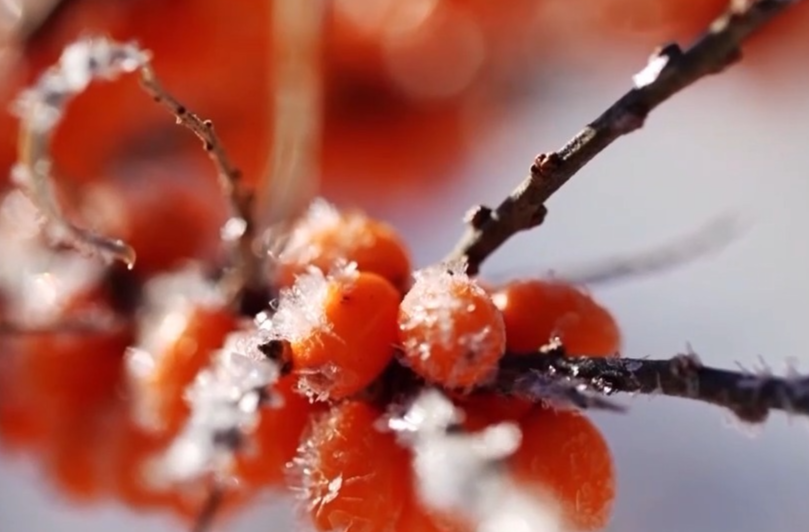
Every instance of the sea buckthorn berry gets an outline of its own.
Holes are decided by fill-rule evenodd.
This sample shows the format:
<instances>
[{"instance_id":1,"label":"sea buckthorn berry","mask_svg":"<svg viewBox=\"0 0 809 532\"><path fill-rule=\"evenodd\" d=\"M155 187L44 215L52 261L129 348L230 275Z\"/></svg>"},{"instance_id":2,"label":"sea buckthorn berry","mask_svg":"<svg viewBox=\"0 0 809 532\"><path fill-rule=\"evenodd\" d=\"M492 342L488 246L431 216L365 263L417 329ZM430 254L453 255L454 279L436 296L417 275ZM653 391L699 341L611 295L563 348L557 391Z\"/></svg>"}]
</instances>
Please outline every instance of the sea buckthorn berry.
<instances>
[{"instance_id":1,"label":"sea buckthorn berry","mask_svg":"<svg viewBox=\"0 0 809 532\"><path fill-rule=\"evenodd\" d=\"M296 275L304 273L311 265L327 273L341 263L355 262L360 271L374 273L385 278L398 288L404 289L412 272L408 250L393 228L385 223L371 218L357 211L339 211L333 206L321 200L316 200L302 218L296 223L283 250L277 258L277 281L282 286L288 286L292 284Z\"/></svg>"},{"instance_id":2,"label":"sea buckthorn berry","mask_svg":"<svg viewBox=\"0 0 809 532\"><path fill-rule=\"evenodd\" d=\"M504 323L501 314L488 295L474 280L457 268L444 266L437 266L422 270L416 274L414 284L401 303L399 314L399 334L404 360L414 371L429 381L442 384L450 388L466 389L482 383L492 376L500 359L505 351L506 339Z\"/></svg>"},{"instance_id":3,"label":"sea buckthorn berry","mask_svg":"<svg viewBox=\"0 0 809 532\"><path fill-rule=\"evenodd\" d=\"M512 282L498 289L492 296L493 301L502 312L505 324L508 350L517 353L531 353L545 345L555 336L559 336L568 355L615 356L620 349L621 335L617 323L610 313L589 295L577 287L561 281L532 279Z\"/></svg>"},{"instance_id":4,"label":"sea buckthorn berry","mask_svg":"<svg viewBox=\"0 0 809 532\"><path fill-rule=\"evenodd\" d=\"M137 389L136 407L140 409L138 416L147 424L162 431L175 432L187 418L190 411L184 397L186 387L191 384L201 369L207 366L214 351L221 347L226 336L238 327L238 318L229 308L220 306L201 306L170 312L162 316L162 324L152 324L168 336L160 340L162 347L151 347L156 351L147 353L137 349L130 350L128 356L130 375ZM133 368L142 366L144 356L149 358L147 371Z\"/></svg>"},{"instance_id":5,"label":"sea buckthorn berry","mask_svg":"<svg viewBox=\"0 0 809 532\"><path fill-rule=\"evenodd\" d=\"M606 442L597 427L580 412L559 410L542 407L537 407L521 421L522 441L516 453L507 459L516 479L521 482L537 484L554 495L561 506L564 518L574 530L590 531L603 528L609 521L615 496L615 474L612 457Z\"/></svg>"},{"instance_id":6,"label":"sea buckthorn berry","mask_svg":"<svg viewBox=\"0 0 809 532\"><path fill-rule=\"evenodd\" d=\"M202 173L206 168L204 160L194 165L182 161L167 159L154 159L147 162L133 164L104 180L93 184L86 190L81 209L81 219L103 234L122 239L136 250L135 275L144 276L173 269L191 259L213 260L217 255L221 246L220 229L226 219L226 203L215 179Z\"/></svg>"},{"instance_id":7,"label":"sea buckthorn berry","mask_svg":"<svg viewBox=\"0 0 809 532\"><path fill-rule=\"evenodd\" d=\"M249 488L283 484L286 478L287 466L294 458L304 430L309 425L312 414L319 410L319 405L311 402L295 390L297 378L290 375L279 380L272 389L273 403L262 407L259 411L259 420L254 429L246 434L247 440L245 446L239 449L235 459L234 475Z\"/></svg>"},{"instance_id":8,"label":"sea buckthorn berry","mask_svg":"<svg viewBox=\"0 0 809 532\"><path fill-rule=\"evenodd\" d=\"M94 415L82 416L78 412L63 423L62 427L50 436L51 440L45 454L44 460L47 471L60 491L74 501L90 502L99 498L106 493L104 465L102 461L104 453L108 447L105 442L107 435L104 429L103 416Z\"/></svg>"},{"instance_id":9,"label":"sea buckthorn berry","mask_svg":"<svg viewBox=\"0 0 809 532\"><path fill-rule=\"evenodd\" d=\"M132 341L132 334L129 327L117 327L107 331L58 330L28 335L21 339L24 352L19 375L21 385L26 387L29 394L37 398L40 415L45 415L57 424L77 413L88 416L114 402L120 390L123 379L123 361L126 348Z\"/></svg>"},{"instance_id":10,"label":"sea buckthorn berry","mask_svg":"<svg viewBox=\"0 0 809 532\"><path fill-rule=\"evenodd\" d=\"M400 294L388 280L374 273L359 271L351 264L326 275L314 268L307 274L299 277L293 287L282 292L278 309L273 318L273 327L281 337L289 341L293 371L299 378L299 388L309 395L320 398L340 399L360 391L378 377L393 358L397 332L396 323Z\"/></svg>"},{"instance_id":11,"label":"sea buckthorn berry","mask_svg":"<svg viewBox=\"0 0 809 532\"><path fill-rule=\"evenodd\" d=\"M302 443L295 463L302 475L301 484L309 513L317 530L324 532L339 530L354 532L374 532L388 529L399 517L409 489L410 468L409 453L397 443L394 433L379 431L377 423L383 412L369 403L353 400L338 404L316 421L309 436Z\"/></svg>"},{"instance_id":12,"label":"sea buckthorn berry","mask_svg":"<svg viewBox=\"0 0 809 532\"><path fill-rule=\"evenodd\" d=\"M458 395L455 399L455 405L463 411L463 426L467 431L476 432L482 430L490 425L507 421L518 421L530 412L534 406L532 402L522 398L501 395L496 393L487 392L467 395Z\"/></svg>"}]
</instances>

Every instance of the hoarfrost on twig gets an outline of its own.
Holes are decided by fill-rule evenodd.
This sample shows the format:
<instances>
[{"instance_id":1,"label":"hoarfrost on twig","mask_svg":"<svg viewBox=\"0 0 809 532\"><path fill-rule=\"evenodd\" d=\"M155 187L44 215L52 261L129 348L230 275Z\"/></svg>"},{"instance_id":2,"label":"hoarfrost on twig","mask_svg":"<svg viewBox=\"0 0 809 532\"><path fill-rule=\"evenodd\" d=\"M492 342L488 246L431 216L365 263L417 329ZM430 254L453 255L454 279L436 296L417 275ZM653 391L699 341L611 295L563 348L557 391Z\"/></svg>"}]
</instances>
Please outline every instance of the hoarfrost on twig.
<instances>
[{"instance_id":1,"label":"hoarfrost on twig","mask_svg":"<svg viewBox=\"0 0 809 532\"><path fill-rule=\"evenodd\" d=\"M95 79L112 80L123 74L133 72L148 64L150 55L133 43L118 43L102 38L85 38L69 45L64 49L58 63L44 72L32 87L22 92L13 109L21 118L19 161L12 171L13 178L28 194L49 223L50 234L55 240L68 242L78 249L110 259L122 260L131 267L135 260L135 251L124 242L97 235L73 224L65 217L57 200L51 169L52 165L49 152L50 138L62 117L68 102L75 96L85 90Z\"/></svg>"}]
</instances>

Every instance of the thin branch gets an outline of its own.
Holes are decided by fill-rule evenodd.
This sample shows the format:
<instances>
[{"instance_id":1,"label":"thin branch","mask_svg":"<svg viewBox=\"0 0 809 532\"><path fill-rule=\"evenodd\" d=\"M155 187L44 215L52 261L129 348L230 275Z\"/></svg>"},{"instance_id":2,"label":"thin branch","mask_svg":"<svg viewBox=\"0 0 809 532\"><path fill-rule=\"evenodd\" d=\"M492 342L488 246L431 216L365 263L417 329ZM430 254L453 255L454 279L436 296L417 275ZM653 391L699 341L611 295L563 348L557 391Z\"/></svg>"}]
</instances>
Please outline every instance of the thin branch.
<instances>
[{"instance_id":1,"label":"thin branch","mask_svg":"<svg viewBox=\"0 0 809 532\"><path fill-rule=\"evenodd\" d=\"M211 122L203 119L191 112L163 89L150 64L150 54L133 43L119 43L103 38L84 38L66 47L58 63L46 71L31 89L25 90L16 103L16 110L21 118L19 149L19 161L14 171L15 178L47 220L51 231L59 241L65 241L74 247L112 259L123 260L130 268L134 264L136 251L124 242L98 235L72 224L64 215L56 196L51 169L50 140L71 99L86 89L92 81L100 79L112 80L126 73L139 72L144 89L158 102L164 105L176 118L178 123L189 129L202 140L205 149L215 165L224 194L230 201L231 217L223 231L223 238L239 241L236 270L248 270L256 260L251 248L252 238L251 194L241 185L240 173L230 162Z\"/></svg>"},{"instance_id":2,"label":"thin branch","mask_svg":"<svg viewBox=\"0 0 809 532\"><path fill-rule=\"evenodd\" d=\"M757 374L705 367L694 353L682 354L666 360L590 357L566 357L560 344L549 346L546 352L536 355L507 355L502 361L496 387L505 391L513 389L518 379L525 379L531 375L540 381L550 379L574 382L584 389L605 394L624 393L671 396L705 402L729 409L744 422L757 423L765 421L770 411L779 410L792 414L809 415L809 377L801 376L779 377L767 374Z\"/></svg>"},{"instance_id":3,"label":"thin branch","mask_svg":"<svg viewBox=\"0 0 809 532\"><path fill-rule=\"evenodd\" d=\"M203 119L191 111L164 89L150 65L146 64L140 70L142 88L157 102L162 105L175 116L178 125L182 125L193 133L202 141L204 150L208 154L216 169L218 180L224 196L229 200L230 216L222 230L222 239L233 246L232 258L234 262L223 278L222 287L234 304L240 306L244 303L243 299L263 292L262 260L254 250L254 242L256 234L253 194L242 185L242 173L231 163L222 143L215 131L211 120Z\"/></svg>"},{"instance_id":4,"label":"thin branch","mask_svg":"<svg viewBox=\"0 0 809 532\"><path fill-rule=\"evenodd\" d=\"M68 103L95 80L102 79L110 80L138 69L150 60L148 54L132 44L115 43L104 39L82 39L66 47L57 63L42 74L31 88L24 91L15 103L15 111L21 118L18 145L18 162L12 172L14 179L47 221L46 230L58 242L64 242L77 249L111 260L121 260L131 268L136 260L135 250L122 241L99 235L73 224L65 215L58 200L52 172L50 144L53 133L60 123Z\"/></svg>"},{"instance_id":5,"label":"thin branch","mask_svg":"<svg viewBox=\"0 0 809 532\"><path fill-rule=\"evenodd\" d=\"M165 108L175 116L178 124L184 126L192 132L202 141L204 149L214 163L222 190L230 202L232 216L239 218L242 223L247 224L251 218L249 212L249 196L241 187L241 173L230 161L219 138L214 130L212 121L203 119L189 110L163 88L152 68L148 63L140 68L141 83L146 92L158 103L162 104Z\"/></svg>"},{"instance_id":6,"label":"thin branch","mask_svg":"<svg viewBox=\"0 0 809 532\"><path fill-rule=\"evenodd\" d=\"M468 273L476 274L484 260L516 233L541 225L547 213L545 202L583 167L615 140L640 128L651 111L677 93L703 77L722 71L741 58L740 46L745 40L775 16L799 0L732 0L727 12L714 22L703 36L684 52L677 44L666 45L653 55L647 67L634 78L635 86L559 150L537 156L527 178L495 209L480 205L468 213L466 221L469 227L449 256L450 260L465 259L468 263Z\"/></svg>"}]
</instances>

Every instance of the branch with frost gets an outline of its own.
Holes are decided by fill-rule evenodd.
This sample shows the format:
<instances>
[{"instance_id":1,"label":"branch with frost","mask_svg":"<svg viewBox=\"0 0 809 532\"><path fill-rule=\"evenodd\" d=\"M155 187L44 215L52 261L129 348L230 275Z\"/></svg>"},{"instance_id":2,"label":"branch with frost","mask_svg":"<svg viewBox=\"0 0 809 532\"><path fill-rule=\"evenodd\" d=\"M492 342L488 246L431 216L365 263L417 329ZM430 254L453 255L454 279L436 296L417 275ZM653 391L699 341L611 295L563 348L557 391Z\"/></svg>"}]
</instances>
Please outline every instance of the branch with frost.
<instances>
[{"instance_id":1,"label":"branch with frost","mask_svg":"<svg viewBox=\"0 0 809 532\"><path fill-rule=\"evenodd\" d=\"M245 241L251 240L251 196L241 185L239 172L229 160L210 120L204 120L187 109L163 88L150 64L151 54L134 43L120 43L104 38L84 38L73 43L65 48L57 64L46 71L31 88L24 91L16 102L15 111L21 118L19 160L13 171L13 176L45 218L54 237L88 253L124 262L132 268L137 252L124 242L99 235L71 223L65 216L56 198L49 148L52 135L59 124L69 102L96 80L113 80L124 74L139 72L143 88L156 101L161 103L173 113L179 124L185 126L202 140L204 148L214 163L224 195L230 200L231 216L223 230L223 239ZM240 247L241 269L253 262L248 244Z\"/></svg>"},{"instance_id":2,"label":"branch with frost","mask_svg":"<svg viewBox=\"0 0 809 532\"><path fill-rule=\"evenodd\" d=\"M582 390L604 394L625 393L679 397L713 404L730 410L741 420L752 423L764 422L772 410L779 410L790 414L809 415L809 377L797 375L778 377L770 374L727 370L704 366L695 353L681 354L666 360L565 356L563 347L556 342L537 355L509 354L502 360L495 387L503 392L531 396L532 387L547 381L572 384Z\"/></svg>"},{"instance_id":3,"label":"branch with frost","mask_svg":"<svg viewBox=\"0 0 809 532\"><path fill-rule=\"evenodd\" d=\"M131 43L122 44L103 39L84 39L67 46L62 53L58 63L43 73L33 86L23 92L15 103L14 111L21 118L18 162L12 170L12 177L36 206L48 222L47 229L55 240L65 242L83 251L109 259L122 261L131 267L135 261L135 250L124 242L99 235L71 223L65 216L57 200L51 171L52 165L49 152L51 137L63 116L67 105L73 97L84 91L95 80L112 80L123 74L133 72L149 63L149 54Z\"/></svg>"},{"instance_id":4,"label":"branch with frost","mask_svg":"<svg viewBox=\"0 0 809 532\"><path fill-rule=\"evenodd\" d=\"M619 138L640 128L651 111L659 105L703 77L720 72L741 58L740 46L744 41L773 18L799 0L732 0L727 11L709 26L705 34L685 51L676 44L670 44L662 48L651 57L646 67L634 77L634 87L614 103L559 150L538 155L530 169L529 175L496 209L481 205L471 210L466 219L468 228L450 255L450 259L466 259L470 275L477 273L483 261L515 234L541 225L547 213L546 201L593 158Z\"/></svg>"},{"instance_id":5,"label":"branch with frost","mask_svg":"<svg viewBox=\"0 0 809 532\"><path fill-rule=\"evenodd\" d=\"M422 504L435 511L461 516L470 522L478 532L490 532L515 529L515 525L520 524L519 529L540 532L557 532L563 529L560 518L552 501L530 496L516 486L503 466L503 460L515 452L521 443L521 434L517 425L510 422L494 424L480 432L468 433L457 430L462 414L441 391L427 388L418 394L403 415L391 417L387 425L398 434L403 443L413 449L413 468L415 473L417 494Z\"/></svg>"}]
</instances>

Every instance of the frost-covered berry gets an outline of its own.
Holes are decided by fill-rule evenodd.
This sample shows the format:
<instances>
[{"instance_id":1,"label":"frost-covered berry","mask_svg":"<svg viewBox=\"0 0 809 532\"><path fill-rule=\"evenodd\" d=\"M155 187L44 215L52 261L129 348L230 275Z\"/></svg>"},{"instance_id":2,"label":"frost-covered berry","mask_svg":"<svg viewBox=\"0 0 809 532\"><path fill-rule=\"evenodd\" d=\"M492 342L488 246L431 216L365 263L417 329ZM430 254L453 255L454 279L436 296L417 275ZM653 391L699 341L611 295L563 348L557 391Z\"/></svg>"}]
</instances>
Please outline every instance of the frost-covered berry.
<instances>
[{"instance_id":1,"label":"frost-covered berry","mask_svg":"<svg viewBox=\"0 0 809 532\"><path fill-rule=\"evenodd\" d=\"M404 360L413 370L428 380L452 388L468 388L479 384L491 377L505 351L506 342L503 318L485 290L459 268L451 266L436 266L422 270L415 275L415 282L401 303L399 314L399 334Z\"/></svg>"},{"instance_id":2,"label":"frost-covered berry","mask_svg":"<svg viewBox=\"0 0 809 532\"><path fill-rule=\"evenodd\" d=\"M385 223L369 217L358 211L341 211L323 200L316 200L293 228L283 250L276 259L278 283L285 287L291 285L297 275L303 274L313 265L326 273L341 263L355 262L360 271L375 273L387 279L398 288L403 288L409 280L411 272L409 253L404 243L392 227Z\"/></svg>"},{"instance_id":3,"label":"frost-covered berry","mask_svg":"<svg viewBox=\"0 0 809 532\"><path fill-rule=\"evenodd\" d=\"M603 436L596 426L580 412L538 407L520 421L522 440L520 447L508 460L510 468L519 484L525 489L530 485L549 491L559 504L565 522L571 530L590 531L599 530L606 526L610 518L615 497L615 472L611 453Z\"/></svg>"},{"instance_id":4,"label":"frost-covered berry","mask_svg":"<svg viewBox=\"0 0 809 532\"><path fill-rule=\"evenodd\" d=\"M289 342L293 371L298 375L301 389L311 396L323 399L337 399L346 397L363 389L379 376L393 357L396 339L396 319L400 297L399 293L389 281L374 273L359 271L352 264L335 270L326 276L316 269L298 278L294 286L282 293L277 311L270 322L273 332Z\"/></svg>"},{"instance_id":5,"label":"frost-covered berry","mask_svg":"<svg viewBox=\"0 0 809 532\"><path fill-rule=\"evenodd\" d=\"M400 514L410 486L410 462L407 451L398 444L393 433L380 431L377 425L384 412L369 403L353 400L349 400L336 405L315 424L309 437L302 443L296 463L300 476L300 488L315 527L318 531L329 532L337 530L373 532L391 530Z\"/></svg>"}]
</instances>

